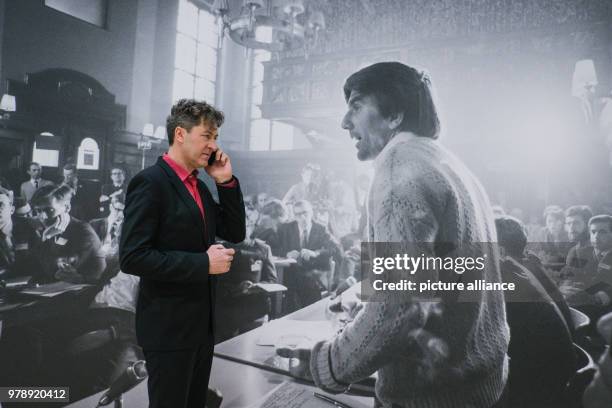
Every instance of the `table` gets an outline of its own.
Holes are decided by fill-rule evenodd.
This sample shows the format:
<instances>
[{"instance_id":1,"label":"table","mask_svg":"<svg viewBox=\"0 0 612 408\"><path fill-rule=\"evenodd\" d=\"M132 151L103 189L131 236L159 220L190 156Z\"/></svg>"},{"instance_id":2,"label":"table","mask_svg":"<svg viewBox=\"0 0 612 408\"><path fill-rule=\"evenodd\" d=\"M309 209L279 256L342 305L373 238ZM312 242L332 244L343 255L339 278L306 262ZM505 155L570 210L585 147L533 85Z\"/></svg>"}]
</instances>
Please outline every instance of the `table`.
<instances>
[{"instance_id":1,"label":"table","mask_svg":"<svg viewBox=\"0 0 612 408\"><path fill-rule=\"evenodd\" d=\"M279 365L279 361L276 357L275 349L272 345L268 346L261 346L256 343L271 330L280 328L284 325L291 324L300 325L294 322L312 322L313 329L327 330L316 337L325 338L329 337L333 334L334 328L330 320L327 328L324 321L327 321L325 310L327 308L328 300L327 298L318 301L304 308L287 315L280 319L274 320L255 329L233 338L220 343L215 346L215 356L224 358L261 368L271 370L277 370L282 373L288 373L287 369Z\"/></svg>"},{"instance_id":2,"label":"table","mask_svg":"<svg viewBox=\"0 0 612 408\"><path fill-rule=\"evenodd\" d=\"M92 285L88 285L80 290L68 291L53 297L47 297L34 295L24 294L19 290L5 290L0 295L0 319L3 323L3 328L7 329L14 326L23 326L33 322L44 321L54 318L61 318L69 321L72 317L81 315L87 308L100 288Z\"/></svg>"},{"instance_id":3,"label":"table","mask_svg":"<svg viewBox=\"0 0 612 408\"><path fill-rule=\"evenodd\" d=\"M219 358L214 358L209 386L221 390L223 397L222 408L244 408L257 401L283 381L295 381L290 377ZM148 408L148 401L146 380L144 381L123 396L123 408ZM373 406L373 399L369 398L345 395L335 395L334 398L348 404L354 408L368 408ZM104 392L100 392L87 398L70 404L65 408L94 408ZM329 395L310 384L299 383L307 389ZM321 401L320 408L334 408L328 403Z\"/></svg>"},{"instance_id":4,"label":"table","mask_svg":"<svg viewBox=\"0 0 612 408\"><path fill-rule=\"evenodd\" d=\"M255 345L255 339L262 335L265 325L215 346L215 350L209 386L220 390L224 397L222 408L233 408L246 407L260 399L267 393L284 381L298 382L280 368L260 363L274 357L275 351L274 347L264 347ZM327 298L313 304L275 321L279 325L296 321L307 322L315 322L320 321L326 317ZM148 407L146 380L124 395L124 408L133 408ZM373 406L373 398L344 394L332 396L354 408L364 408ZM102 394L102 392L67 406L71 408L94 408ZM299 382L306 389L326 394L313 385ZM333 408L329 403L322 401L319 406L323 408Z\"/></svg>"}]
</instances>

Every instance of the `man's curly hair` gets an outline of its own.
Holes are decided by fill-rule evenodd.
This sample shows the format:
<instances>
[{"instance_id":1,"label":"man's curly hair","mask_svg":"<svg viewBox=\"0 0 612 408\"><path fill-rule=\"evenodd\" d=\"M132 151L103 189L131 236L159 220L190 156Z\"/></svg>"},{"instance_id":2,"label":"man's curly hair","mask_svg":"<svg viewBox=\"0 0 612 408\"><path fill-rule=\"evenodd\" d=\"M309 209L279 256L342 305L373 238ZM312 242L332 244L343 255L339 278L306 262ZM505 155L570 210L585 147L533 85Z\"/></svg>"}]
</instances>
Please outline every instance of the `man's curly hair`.
<instances>
[{"instance_id":1,"label":"man's curly hair","mask_svg":"<svg viewBox=\"0 0 612 408\"><path fill-rule=\"evenodd\" d=\"M212 125L218 128L221 127L224 121L224 115L223 113L204 101L200 101L192 99L180 99L177 103L172 106L171 113L167 118L166 125L169 144L172 145L174 140L174 135L176 127L181 127L189 131L195 126L205 123Z\"/></svg>"}]
</instances>

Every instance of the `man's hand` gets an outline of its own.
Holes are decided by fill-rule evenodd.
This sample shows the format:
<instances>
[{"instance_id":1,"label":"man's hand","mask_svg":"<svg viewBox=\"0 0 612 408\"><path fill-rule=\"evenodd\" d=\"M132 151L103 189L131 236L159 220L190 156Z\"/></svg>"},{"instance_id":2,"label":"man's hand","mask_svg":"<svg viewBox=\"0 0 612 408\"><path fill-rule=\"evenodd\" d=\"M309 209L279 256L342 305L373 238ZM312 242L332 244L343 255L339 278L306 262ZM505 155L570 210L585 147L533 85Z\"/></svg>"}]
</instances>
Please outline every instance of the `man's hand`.
<instances>
[{"instance_id":1,"label":"man's hand","mask_svg":"<svg viewBox=\"0 0 612 408\"><path fill-rule=\"evenodd\" d=\"M209 274L213 274L213 275L225 273L229 271L235 250L231 248L226 248L220 244L216 244L211 246L210 246L207 252L209 259Z\"/></svg>"},{"instance_id":2,"label":"man's hand","mask_svg":"<svg viewBox=\"0 0 612 408\"><path fill-rule=\"evenodd\" d=\"M286 256L288 258L293 259L297 259L299 257L300 253L296 250L291 250L293 251L288 252Z\"/></svg>"},{"instance_id":3,"label":"man's hand","mask_svg":"<svg viewBox=\"0 0 612 408\"><path fill-rule=\"evenodd\" d=\"M312 381L312 375L310 369L310 361L312 348L314 345L312 342L309 341L299 344L295 347L288 347L281 346L276 349L276 354L282 357L292 359L289 363L289 371L292 376L296 378Z\"/></svg>"},{"instance_id":4,"label":"man's hand","mask_svg":"<svg viewBox=\"0 0 612 408\"><path fill-rule=\"evenodd\" d=\"M318 254L316 252L309 249L303 248L300 253L301 258L305 260L305 261L309 261L312 257L313 258L317 257Z\"/></svg>"},{"instance_id":5,"label":"man's hand","mask_svg":"<svg viewBox=\"0 0 612 408\"><path fill-rule=\"evenodd\" d=\"M248 280L244 280L246 281L242 281L239 286L240 290L240 292L245 293L247 293L248 292L250 288L254 286L253 282L252 282Z\"/></svg>"},{"instance_id":6,"label":"man's hand","mask_svg":"<svg viewBox=\"0 0 612 408\"><path fill-rule=\"evenodd\" d=\"M66 282L78 284L79 283L83 283L83 276L77 272L77 271L72 265L66 264L62 264L58 269L55 274L55 279Z\"/></svg>"},{"instance_id":7,"label":"man's hand","mask_svg":"<svg viewBox=\"0 0 612 408\"><path fill-rule=\"evenodd\" d=\"M231 163L228 155L224 153L220 148L212 154L216 154L216 159L212 165L206 165L205 170L215 181L218 184L230 181L233 176Z\"/></svg>"}]
</instances>

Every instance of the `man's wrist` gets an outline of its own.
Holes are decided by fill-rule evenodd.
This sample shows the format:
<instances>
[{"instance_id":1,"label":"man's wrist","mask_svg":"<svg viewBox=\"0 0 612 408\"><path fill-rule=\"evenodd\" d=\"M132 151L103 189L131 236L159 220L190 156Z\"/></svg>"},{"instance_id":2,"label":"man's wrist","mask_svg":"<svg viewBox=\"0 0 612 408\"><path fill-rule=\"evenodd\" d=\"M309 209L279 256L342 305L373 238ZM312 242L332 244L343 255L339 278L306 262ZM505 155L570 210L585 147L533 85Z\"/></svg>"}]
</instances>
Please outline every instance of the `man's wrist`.
<instances>
[{"instance_id":1,"label":"man's wrist","mask_svg":"<svg viewBox=\"0 0 612 408\"><path fill-rule=\"evenodd\" d=\"M215 180L216 184L222 185L224 184L228 184L234 180L234 178L232 174L229 179L223 180L224 181Z\"/></svg>"}]
</instances>

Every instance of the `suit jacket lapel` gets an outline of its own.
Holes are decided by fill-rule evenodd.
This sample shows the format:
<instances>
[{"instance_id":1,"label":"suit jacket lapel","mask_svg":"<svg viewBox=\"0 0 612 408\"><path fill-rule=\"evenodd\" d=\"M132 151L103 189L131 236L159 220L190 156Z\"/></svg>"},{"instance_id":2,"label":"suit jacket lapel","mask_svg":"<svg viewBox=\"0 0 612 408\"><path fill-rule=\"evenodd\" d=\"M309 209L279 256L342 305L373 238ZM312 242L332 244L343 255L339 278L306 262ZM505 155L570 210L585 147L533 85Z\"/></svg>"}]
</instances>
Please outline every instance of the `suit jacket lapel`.
<instances>
[{"instance_id":1,"label":"suit jacket lapel","mask_svg":"<svg viewBox=\"0 0 612 408\"><path fill-rule=\"evenodd\" d=\"M200 209L182 181L170 166L160 157L157 162L162 168L165 171L175 190L184 203L189 209L196 223L199 227L206 244L208 241L204 228L204 221L201 215Z\"/></svg>"}]
</instances>

